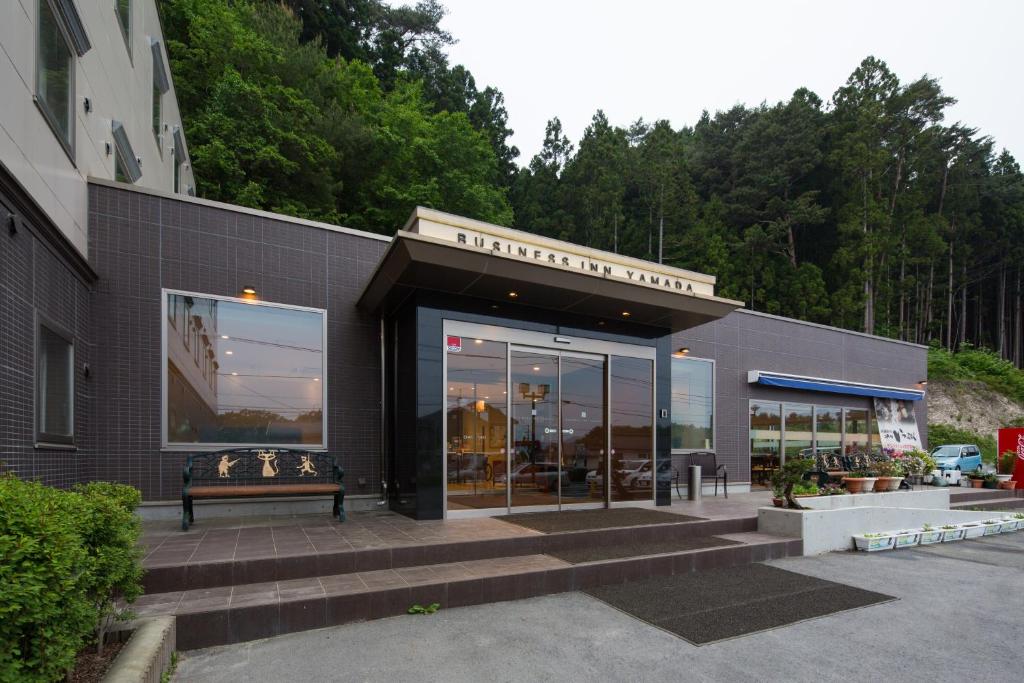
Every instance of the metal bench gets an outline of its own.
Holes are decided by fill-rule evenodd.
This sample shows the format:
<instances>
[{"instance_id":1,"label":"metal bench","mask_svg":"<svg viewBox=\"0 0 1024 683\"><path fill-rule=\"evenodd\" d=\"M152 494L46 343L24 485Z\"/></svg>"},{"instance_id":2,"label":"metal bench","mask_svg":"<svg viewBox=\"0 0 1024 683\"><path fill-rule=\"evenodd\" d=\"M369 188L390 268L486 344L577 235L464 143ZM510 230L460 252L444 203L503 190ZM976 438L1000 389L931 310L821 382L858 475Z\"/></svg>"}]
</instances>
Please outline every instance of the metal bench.
<instances>
[{"instance_id":1,"label":"metal bench","mask_svg":"<svg viewBox=\"0 0 1024 683\"><path fill-rule=\"evenodd\" d=\"M181 529L185 532L194 521L193 501L197 498L240 498L286 496L316 496L333 495L332 515L340 521L345 521L343 471L333 456L322 452L277 448L237 448L190 454L183 468L182 513Z\"/></svg>"}]
</instances>

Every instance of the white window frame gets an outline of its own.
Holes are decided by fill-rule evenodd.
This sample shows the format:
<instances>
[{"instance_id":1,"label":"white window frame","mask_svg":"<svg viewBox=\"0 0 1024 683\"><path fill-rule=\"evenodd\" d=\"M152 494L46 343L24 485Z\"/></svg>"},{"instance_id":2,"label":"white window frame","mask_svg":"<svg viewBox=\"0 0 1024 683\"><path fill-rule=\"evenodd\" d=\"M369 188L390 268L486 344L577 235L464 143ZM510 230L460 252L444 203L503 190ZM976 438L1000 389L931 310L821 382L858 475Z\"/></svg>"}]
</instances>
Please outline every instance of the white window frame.
<instances>
[{"instance_id":1,"label":"white window frame","mask_svg":"<svg viewBox=\"0 0 1024 683\"><path fill-rule=\"evenodd\" d=\"M294 448L312 451L326 451L328 442L328 351L327 340L328 318L326 309L247 299L165 288L161 288L161 407L160 414L161 450L193 452L210 451L228 448L264 447L273 448ZM168 300L171 295L183 296L248 305L316 313L321 315L322 323L322 373L320 379L322 394L322 443L316 444L281 443L201 442L193 443L169 443L167 434L168 420L168 363L167 348L168 318L167 314Z\"/></svg>"}]
</instances>

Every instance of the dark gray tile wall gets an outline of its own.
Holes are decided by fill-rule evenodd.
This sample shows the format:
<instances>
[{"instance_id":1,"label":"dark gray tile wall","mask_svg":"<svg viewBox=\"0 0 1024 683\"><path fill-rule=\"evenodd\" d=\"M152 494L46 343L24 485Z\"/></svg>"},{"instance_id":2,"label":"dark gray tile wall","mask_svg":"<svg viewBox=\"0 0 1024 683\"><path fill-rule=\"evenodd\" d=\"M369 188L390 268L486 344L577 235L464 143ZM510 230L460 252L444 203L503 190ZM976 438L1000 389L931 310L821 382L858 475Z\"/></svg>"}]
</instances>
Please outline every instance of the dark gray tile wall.
<instances>
[{"instance_id":1,"label":"dark gray tile wall","mask_svg":"<svg viewBox=\"0 0 1024 683\"><path fill-rule=\"evenodd\" d=\"M844 395L772 388L748 384L747 370L762 370L891 386L913 387L927 376L927 352L923 347L747 311L737 311L719 320L674 334L671 348L689 347L691 357L714 359L716 363L715 440L717 457L728 466L731 481L750 481L749 438L749 401L755 399L856 408L871 408L871 399ZM927 439L927 408L925 400L914 404L922 439Z\"/></svg>"},{"instance_id":2,"label":"dark gray tile wall","mask_svg":"<svg viewBox=\"0 0 1024 683\"><path fill-rule=\"evenodd\" d=\"M94 360L89 321L91 316L91 289L27 224L12 235L5 223L0 234L0 472L9 471L24 479L34 479L53 486L66 487L80 480L94 437L90 409L95 385L84 376L84 368ZM75 350L74 428L77 447L73 450L35 447L34 407L35 403L35 329L37 313L74 337ZM0 195L0 208L6 218L5 199Z\"/></svg>"},{"instance_id":3,"label":"dark gray tile wall","mask_svg":"<svg viewBox=\"0 0 1024 683\"><path fill-rule=\"evenodd\" d=\"M146 500L172 500L180 497L183 453L161 450L161 288L178 289L216 295L238 296L243 286L254 285L261 300L327 309L328 324L328 446L345 467L347 489L352 495L379 491L380 391L380 344L378 319L357 312L356 300L388 244L383 241L186 201L93 184L90 188L90 261L99 274L93 320L99 352L95 364L97 448L84 477L120 481L139 486Z\"/></svg>"}]
</instances>

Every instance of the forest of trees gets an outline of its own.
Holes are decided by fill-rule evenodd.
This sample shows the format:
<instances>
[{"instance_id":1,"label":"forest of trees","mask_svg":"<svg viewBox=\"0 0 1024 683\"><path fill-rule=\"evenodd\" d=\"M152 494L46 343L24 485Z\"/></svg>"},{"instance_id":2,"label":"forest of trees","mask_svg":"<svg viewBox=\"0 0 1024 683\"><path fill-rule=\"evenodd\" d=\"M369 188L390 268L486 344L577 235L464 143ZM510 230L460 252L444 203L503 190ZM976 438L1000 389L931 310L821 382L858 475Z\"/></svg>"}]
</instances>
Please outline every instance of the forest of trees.
<instances>
[{"instance_id":1,"label":"forest of trees","mask_svg":"<svg viewBox=\"0 0 1024 683\"><path fill-rule=\"evenodd\" d=\"M945 120L953 99L931 75L902 82L881 59L866 57L828 101L802 88L785 101L703 114L693 125L675 129L665 120L616 127L600 110L575 144L564 133L557 117L549 120L541 151L520 169L502 93L494 87L479 88L467 68L449 63L445 50L454 39L439 27L446 10L435 0L395 8L375 0L160 0L165 33L200 196L392 234L416 205L428 206L582 244L714 274L720 295L743 300L748 308L957 350L965 344L988 347L1022 366L1021 286L1024 255L1024 177L1015 158L968 124Z\"/></svg>"}]
</instances>

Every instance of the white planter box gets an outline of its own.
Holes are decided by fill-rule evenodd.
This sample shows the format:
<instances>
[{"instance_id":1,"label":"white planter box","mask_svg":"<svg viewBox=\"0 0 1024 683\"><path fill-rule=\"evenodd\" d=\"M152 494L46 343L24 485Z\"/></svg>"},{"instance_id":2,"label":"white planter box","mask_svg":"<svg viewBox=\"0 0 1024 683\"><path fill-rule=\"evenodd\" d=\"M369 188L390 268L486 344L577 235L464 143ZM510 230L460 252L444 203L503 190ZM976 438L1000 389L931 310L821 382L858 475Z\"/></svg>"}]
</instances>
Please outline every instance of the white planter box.
<instances>
[{"instance_id":1,"label":"white planter box","mask_svg":"<svg viewBox=\"0 0 1024 683\"><path fill-rule=\"evenodd\" d=\"M968 525L961 525L961 529L963 532L963 538L969 539L982 537L985 533L985 527L980 522Z\"/></svg>"},{"instance_id":2,"label":"white planter box","mask_svg":"<svg viewBox=\"0 0 1024 683\"><path fill-rule=\"evenodd\" d=\"M1002 526L1001 522L997 522L992 524L983 524L984 530L983 534L986 536L999 534Z\"/></svg>"},{"instance_id":3,"label":"white planter box","mask_svg":"<svg viewBox=\"0 0 1024 683\"><path fill-rule=\"evenodd\" d=\"M920 533L920 537L919 541L920 545L925 545L939 543L942 541L943 531L938 529L934 529L929 531L921 530Z\"/></svg>"},{"instance_id":4,"label":"white planter box","mask_svg":"<svg viewBox=\"0 0 1024 683\"><path fill-rule=\"evenodd\" d=\"M891 535L884 535L867 537L863 535L853 535L855 546L857 550L869 552L875 552L894 548L895 537Z\"/></svg>"},{"instance_id":5,"label":"white planter box","mask_svg":"<svg viewBox=\"0 0 1024 683\"><path fill-rule=\"evenodd\" d=\"M965 534L964 529L960 528L954 529L942 529L942 542L949 542L961 540L965 538Z\"/></svg>"},{"instance_id":6,"label":"white planter box","mask_svg":"<svg viewBox=\"0 0 1024 683\"><path fill-rule=\"evenodd\" d=\"M1024 530L1024 519L1012 518L1008 520L1004 520L1004 525L1009 524L1014 525L1009 529L1003 529L1009 531L1015 531Z\"/></svg>"},{"instance_id":7,"label":"white planter box","mask_svg":"<svg viewBox=\"0 0 1024 683\"><path fill-rule=\"evenodd\" d=\"M1018 528L1018 521L1015 519L1002 519L1001 524L1000 533L1008 533L1016 531Z\"/></svg>"},{"instance_id":8,"label":"white planter box","mask_svg":"<svg viewBox=\"0 0 1024 683\"><path fill-rule=\"evenodd\" d=\"M910 547L918 545L920 541L921 532L917 530L901 530L892 532L895 539L894 547L897 548Z\"/></svg>"}]
</instances>

